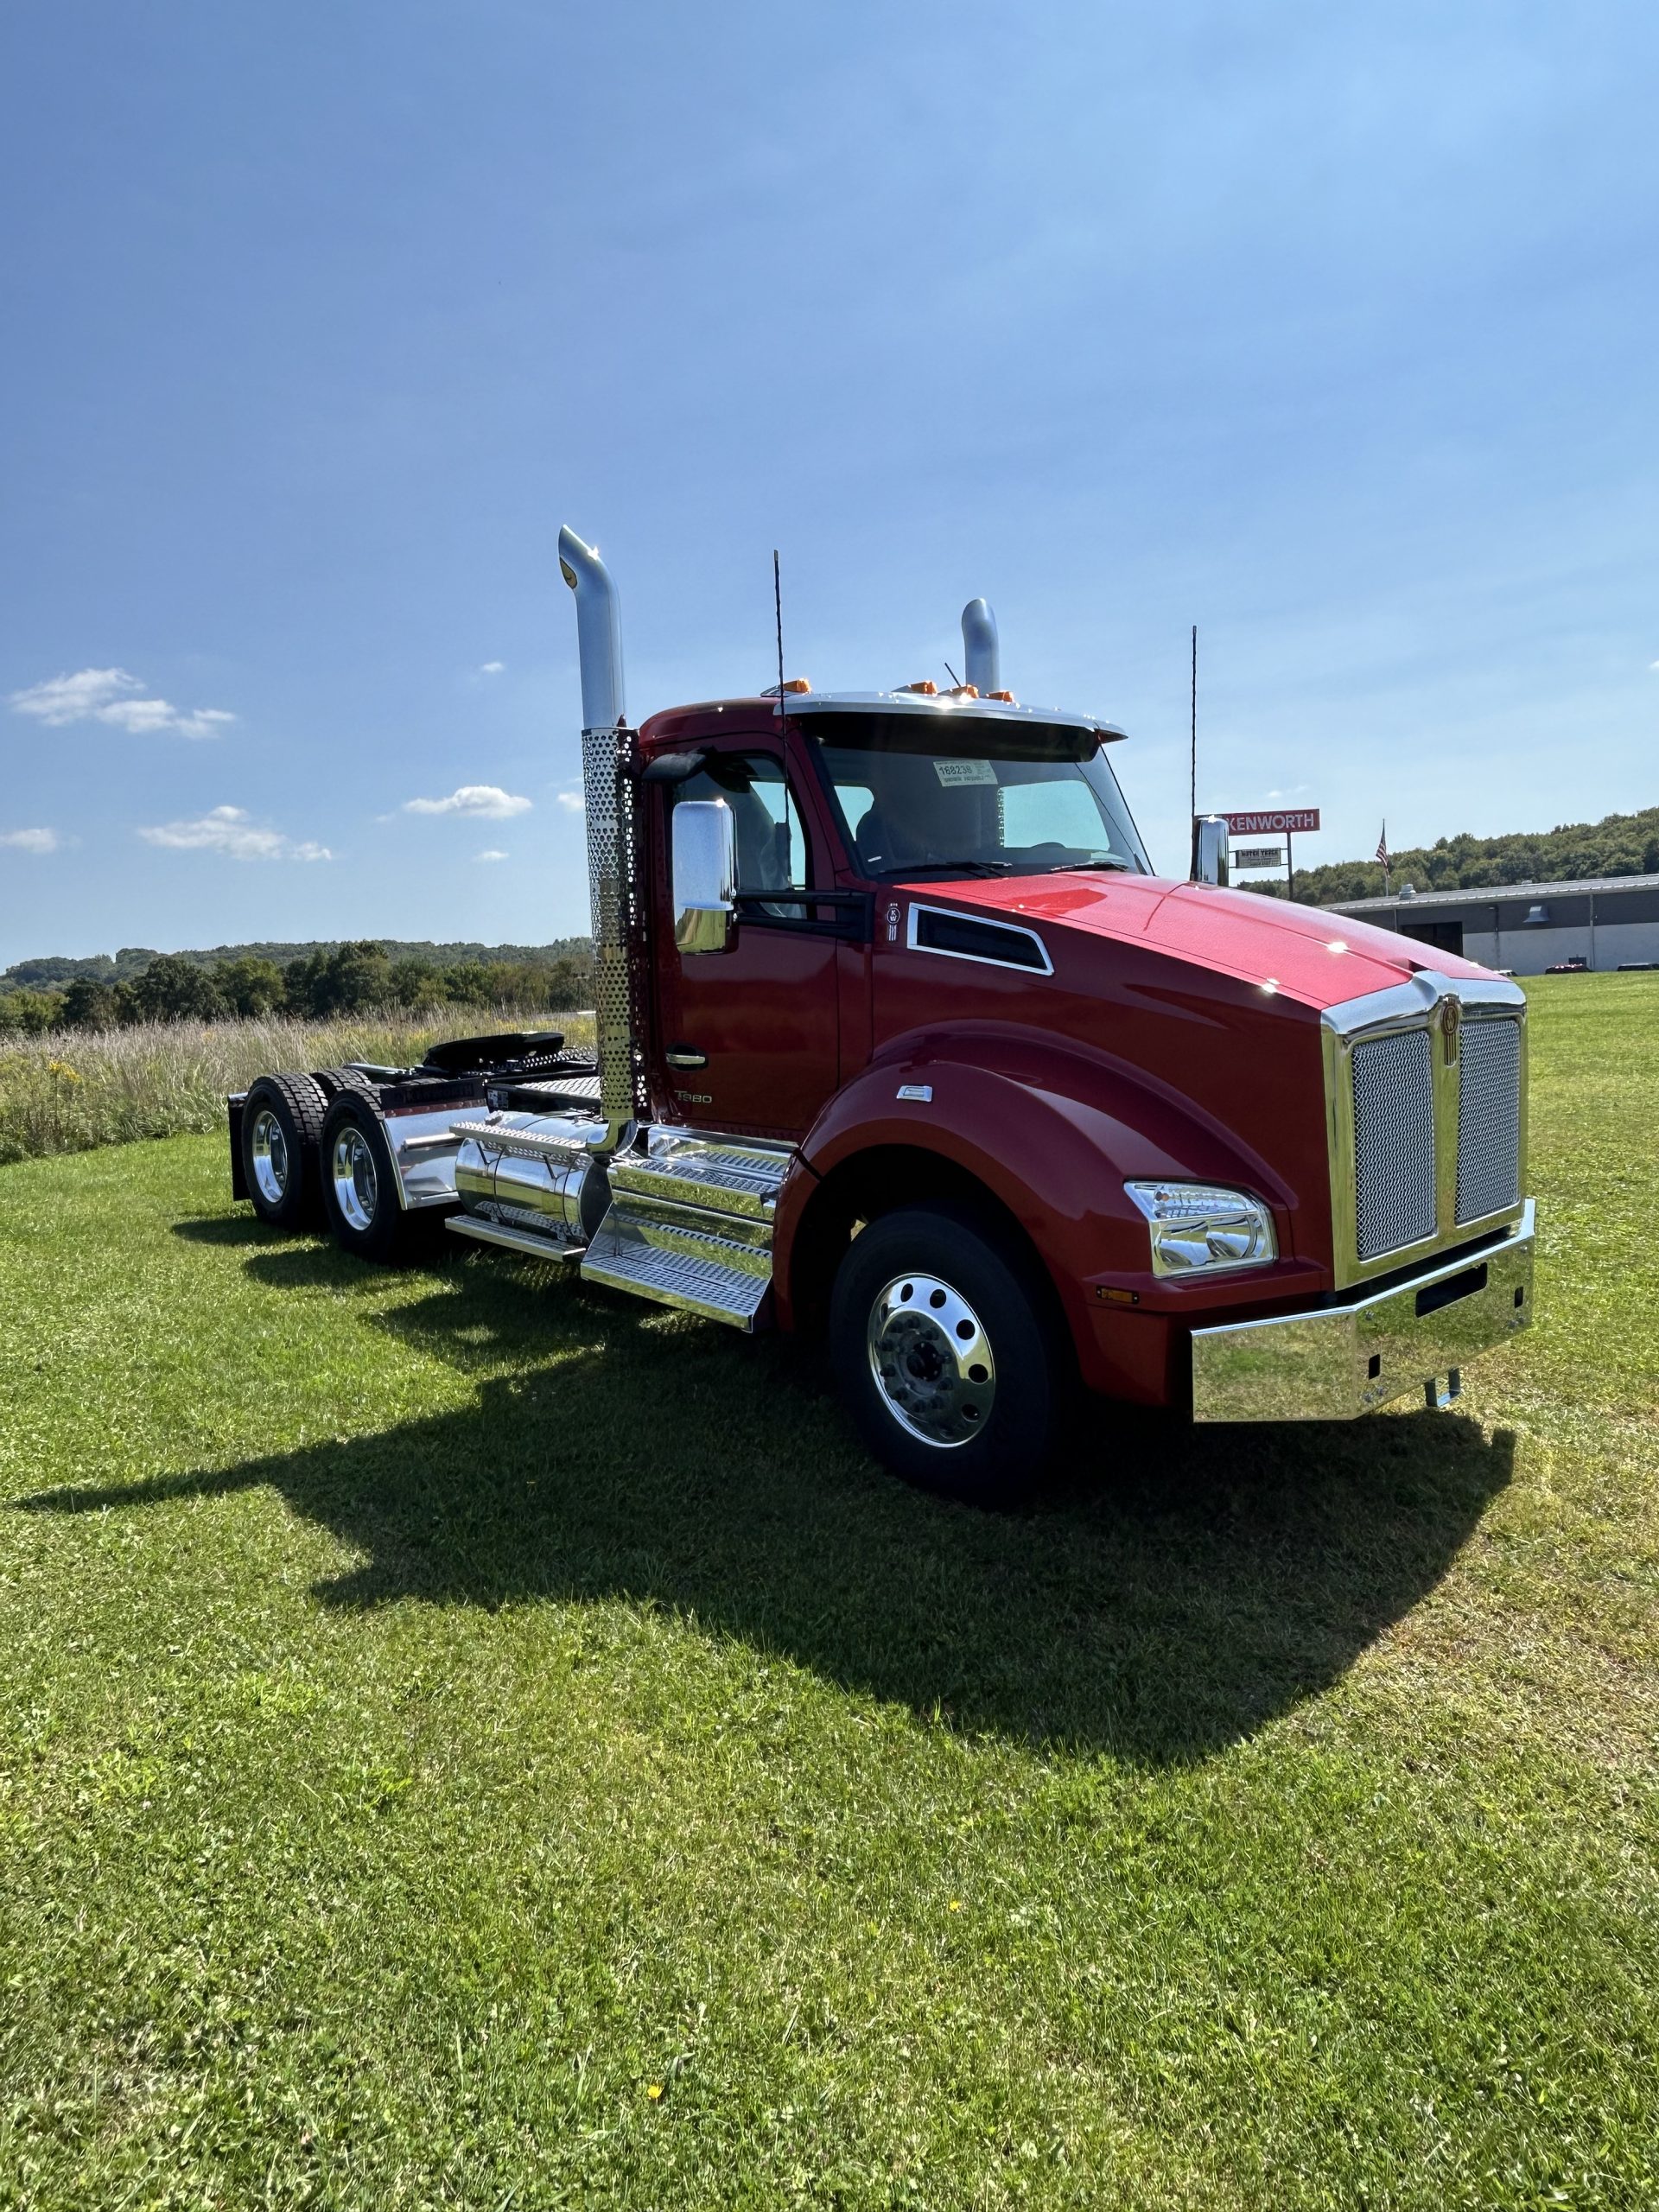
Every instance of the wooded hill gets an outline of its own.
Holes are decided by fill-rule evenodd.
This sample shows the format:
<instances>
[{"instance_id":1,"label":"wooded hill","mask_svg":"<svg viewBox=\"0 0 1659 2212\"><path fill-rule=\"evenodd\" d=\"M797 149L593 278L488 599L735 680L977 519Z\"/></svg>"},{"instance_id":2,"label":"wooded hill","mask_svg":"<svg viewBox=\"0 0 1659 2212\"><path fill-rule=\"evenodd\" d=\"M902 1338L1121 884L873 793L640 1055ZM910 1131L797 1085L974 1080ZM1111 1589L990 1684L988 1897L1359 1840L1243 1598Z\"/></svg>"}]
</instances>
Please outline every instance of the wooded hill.
<instances>
[{"instance_id":1,"label":"wooded hill","mask_svg":"<svg viewBox=\"0 0 1659 2212\"><path fill-rule=\"evenodd\" d=\"M1512 834L1484 839L1464 834L1391 854L1391 882L1385 887L1382 868L1374 859L1347 861L1295 872L1294 895L1306 904L1328 904L1397 893L1409 882L1418 893L1659 873L1659 810L1658 807L1629 814L1611 814L1596 823L1562 824L1548 832ZM1242 886L1285 895L1282 883Z\"/></svg>"},{"instance_id":2,"label":"wooded hill","mask_svg":"<svg viewBox=\"0 0 1659 2212\"><path fill-rule=\"evenodd\" d=\"M376 940L390 962L416 961L439 970L467 964L548 967L566 960L585 961L590 953L589 939L582 935L535 946L460 942ZM112 984L132 981L161 956L155 948L124 947L115 953L82 957L45 956L19 961L0 974L0 989L55 989L79 977ZM338 952L344 940L296 942L261 941L180 951L169 956L209 969L246 959L270 962L283 969L295 961Z\"/></svg>"},{"instance_id":3,"label":"wooded hill","mask_svg":"<svg viewBox=\"0 0 1659 2212\"><path fill-rule=\"evenodd\" d=\"M591 995L591 956L586 938L534 948L425 944L366 940L313 944L219 947L208 953L164 954L133 948L92 960L47 957L15 963L0 980L0 1033L70 1027L98 1030L157 1020L211 1020L283 1013L315 1020L377 1009L436 1010L451 1005L534 1012L584 1007Z\"/></svg>"}]
</instances>

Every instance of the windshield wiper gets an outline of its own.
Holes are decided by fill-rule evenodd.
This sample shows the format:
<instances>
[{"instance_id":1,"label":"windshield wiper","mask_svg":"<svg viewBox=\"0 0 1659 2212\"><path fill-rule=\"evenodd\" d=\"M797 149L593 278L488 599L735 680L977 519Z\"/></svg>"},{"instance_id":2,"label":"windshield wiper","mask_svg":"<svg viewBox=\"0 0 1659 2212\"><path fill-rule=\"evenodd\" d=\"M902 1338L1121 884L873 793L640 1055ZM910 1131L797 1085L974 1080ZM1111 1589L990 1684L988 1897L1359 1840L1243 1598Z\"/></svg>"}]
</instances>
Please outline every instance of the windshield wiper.
<instances>
[{"instance_id":1,"label":"windshield wiper","mask_svg":"<svg viewBox=\"0 0 1659 2212\"><path fill-rule=\"evenodd\" d=\"M874 871L883 879L938 873L952 875L999 875L1013 872L1014 862L975 859L925 861Z\"/></svg>"},{"instance_id":2,"label":"windshield wiper","mask_svg":"<svg viewBox=\"0 0 1659 2212\"><path fill-rule=\"evenodd\" d=\"M1101 869L1122 872L1135 872L1130 862L1115 855L1101 855L1084 860L1062 862L1045 872L1059 872Z\"/></svg>"}]
</instances>

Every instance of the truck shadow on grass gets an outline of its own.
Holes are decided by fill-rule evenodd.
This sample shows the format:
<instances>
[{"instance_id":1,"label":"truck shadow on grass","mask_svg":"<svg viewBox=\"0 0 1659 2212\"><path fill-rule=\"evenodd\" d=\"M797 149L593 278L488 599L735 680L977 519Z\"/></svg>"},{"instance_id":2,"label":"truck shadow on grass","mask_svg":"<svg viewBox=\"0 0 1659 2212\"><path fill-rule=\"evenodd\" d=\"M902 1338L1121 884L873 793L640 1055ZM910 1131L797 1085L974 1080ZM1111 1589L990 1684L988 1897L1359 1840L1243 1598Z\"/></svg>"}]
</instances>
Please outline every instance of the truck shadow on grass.
<instances>
[{"instance_id":1,"label":"truck shadow on grass","mask_svg":"<svg viewBox=\"0 0 1659 2212\"><path fill-rule=\"evenodd\" d=\"M1332 1685L1375 1639L1433 1589L1512 1471L1513 1440L1456 1415L1421 1414L1350 1425L1200 1429L1096 1408L1070 1484L1027 1516L988 1516L914 1495L868 1465L849 1438L816 1356L780 1338L745 1342L718 1328L575 1286L551 1266L460 1258L365 1323L479 1378L472 1405L385 1432L319 1444L223 1471L48 1491L22 1503L43 1513L132 1508L265 1485L361 1554L365 1563L315 1593L328 1605L368 1608L402 1599L479 1605L620 1599L657 1605L957 1729L1168 1764L1205 1757ZM367 1291L385 1281L325 1246L261 1243L247 1263L260 1280Z\"/></svg>"}]
</instances>

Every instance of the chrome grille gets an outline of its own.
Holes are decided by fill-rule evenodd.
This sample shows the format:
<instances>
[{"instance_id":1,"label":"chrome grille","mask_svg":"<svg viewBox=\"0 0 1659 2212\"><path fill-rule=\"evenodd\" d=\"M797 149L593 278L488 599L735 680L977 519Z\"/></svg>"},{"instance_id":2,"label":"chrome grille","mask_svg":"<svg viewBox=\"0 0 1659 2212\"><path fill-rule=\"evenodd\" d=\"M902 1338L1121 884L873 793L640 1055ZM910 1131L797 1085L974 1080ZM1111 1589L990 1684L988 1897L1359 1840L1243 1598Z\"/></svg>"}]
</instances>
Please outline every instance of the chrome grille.
<instances>
[{"instance_id":1,"label":"chrome grille","mask_svg":"<svg viewBox=\"0 0 1659 2212\"><path fill-rule=\"evenodd\" d=\"M1433 1236L1436 1228L1436 1167L1433 1046L1426 1028L1394 1033L1356 1046L1351 1054L1357 1258L1366 1262Z\"/></svg>"},{"instance_id":2,"label":"chrome grille","mask_svg":"<svg viewBox=\"0 0 1659 2212\"><path fill-rule=\"evenodd\" d=\"M1457 1224L1472 1223L1519 1203L1520 1074L1519 1022L1510 1019L1465 1021L1460 1042L1460 1076L1456 1198Z\"/></svg>"}]
</instances>

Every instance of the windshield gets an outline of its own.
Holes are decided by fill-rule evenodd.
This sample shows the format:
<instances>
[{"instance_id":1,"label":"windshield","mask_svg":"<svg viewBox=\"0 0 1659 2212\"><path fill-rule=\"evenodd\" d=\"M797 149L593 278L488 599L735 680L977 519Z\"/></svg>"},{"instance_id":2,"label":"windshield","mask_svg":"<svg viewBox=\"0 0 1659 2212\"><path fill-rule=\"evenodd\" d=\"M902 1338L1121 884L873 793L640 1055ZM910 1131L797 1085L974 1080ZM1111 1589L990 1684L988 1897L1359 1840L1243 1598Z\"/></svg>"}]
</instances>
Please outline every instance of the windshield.
<instances>
[{"instance_id":1,"label":"windshield","mask_svg":"<svg viewBox=\"0 0 1659 2212\"><path fill-rule=\"evenodd\" d=\"M1090 734L1060 726L965 721L944 729L929 717L838 715L802 718L833 791L850 849L865 872L877 878L936 873L1030 874L1077 868L1117 868L1149 874L1151 868L1116 782Z\"/></svg>"}]
</instances>

